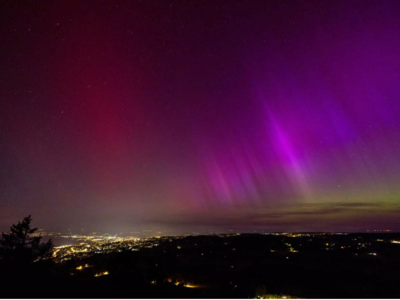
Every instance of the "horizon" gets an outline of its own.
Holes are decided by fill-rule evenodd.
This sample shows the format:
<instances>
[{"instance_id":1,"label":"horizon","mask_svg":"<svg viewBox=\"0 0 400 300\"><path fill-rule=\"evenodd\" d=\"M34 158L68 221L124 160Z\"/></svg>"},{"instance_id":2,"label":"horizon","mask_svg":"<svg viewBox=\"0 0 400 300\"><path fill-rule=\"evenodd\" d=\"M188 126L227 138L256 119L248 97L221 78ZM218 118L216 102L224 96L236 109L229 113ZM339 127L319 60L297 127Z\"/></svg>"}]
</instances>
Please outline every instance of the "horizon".
<instances>
[{"instance_id":1,"label":"horizon","mask_svg":"<svg viewBox=\"0 0 400 300\"><path fill-rule=\"evenodd\" d=\"M362 234L367 233L372 233L381 234L385 233L392 234L390 233L398 234L400 232L395 229L374 229L360 228L351 230L333 231L310 230L306 231L276 231L265 229L253 229L245 231L237 231L230 229L213 230L209 229L204 229L197 232L166 230L157 229L149 230L144 229L137 231L100 231L94 231L87 228L82 228L78 230L65 229L63 230L46 230L38 227L34 234L40 234L40 236L46 237L51 236L48 234L59 235L55 237L80 236L119 236L124 237L146 235L146 237L155 237L178 236L182 237L186 236L217 235L258 234L333 234L354 234L358 233ZM10 232L6 230L4 231L0 230L0 233L8 234Z\"/></svg>"}]
</instances>

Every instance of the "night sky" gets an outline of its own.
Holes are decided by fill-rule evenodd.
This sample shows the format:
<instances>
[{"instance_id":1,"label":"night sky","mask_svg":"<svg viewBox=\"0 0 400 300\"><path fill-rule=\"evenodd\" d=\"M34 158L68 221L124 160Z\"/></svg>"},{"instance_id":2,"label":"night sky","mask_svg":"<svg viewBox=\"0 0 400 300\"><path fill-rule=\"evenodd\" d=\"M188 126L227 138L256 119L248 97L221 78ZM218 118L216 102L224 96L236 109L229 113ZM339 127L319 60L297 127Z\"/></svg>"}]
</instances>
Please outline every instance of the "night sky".
<instances>
[{"instance_id":1,"label":"night sky","mask_svg":"<svg viewBox=\"0 0 400 300\"><path fill-rule=\"evenodd\" d=\"M109 232L170 229L182 233L194 231L335 231L375 229L400 230L400 7L399 1L136 1L0 1L0 230L7 230L11 224L31 213L35 225L46 230L87 229Z\"/></svg>"}]
</instances>

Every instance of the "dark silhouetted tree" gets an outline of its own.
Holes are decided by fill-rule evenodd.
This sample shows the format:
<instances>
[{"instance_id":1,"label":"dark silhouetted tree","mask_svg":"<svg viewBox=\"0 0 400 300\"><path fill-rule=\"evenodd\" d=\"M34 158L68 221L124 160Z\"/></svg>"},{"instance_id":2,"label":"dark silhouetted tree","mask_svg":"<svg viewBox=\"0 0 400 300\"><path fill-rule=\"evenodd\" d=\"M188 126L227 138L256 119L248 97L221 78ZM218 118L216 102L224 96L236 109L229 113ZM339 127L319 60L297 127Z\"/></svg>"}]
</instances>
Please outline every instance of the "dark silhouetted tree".
<instances>
[{"instance_id":1,"label":"dark silhouetted tree","mask_svg":"<svg viewBox=\"0 0 400 300\"><path fill-rule=\"evenodd\" d=\"M41 242L42 237L38 236L36 237L32 236L38 228L31 228L30 224L32 220L30 215L29 215L16 225L15 224L11 226L9 234L3 233L0 242L0 257L6 261L18 263L27 263L40 260L51 257L51 254L54 246L51 239L47 242Z\"/></svg>"}]
</instances>

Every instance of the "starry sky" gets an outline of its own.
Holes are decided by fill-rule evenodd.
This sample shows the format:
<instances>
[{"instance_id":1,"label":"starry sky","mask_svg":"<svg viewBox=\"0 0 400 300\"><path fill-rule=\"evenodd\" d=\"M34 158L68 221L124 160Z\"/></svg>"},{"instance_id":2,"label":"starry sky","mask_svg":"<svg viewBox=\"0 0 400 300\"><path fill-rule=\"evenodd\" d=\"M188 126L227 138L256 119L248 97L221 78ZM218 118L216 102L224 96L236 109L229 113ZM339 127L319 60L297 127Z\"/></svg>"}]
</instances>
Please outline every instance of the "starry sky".
<instances>
[{"instance_id":1,"label":"starry sky","mask_svg":"<svg viewBox=\"0 0 400 300\"><path fill-rule=\"evenodd\" d=\"M0 230L6 230L13 223L31 213L36 226L49 230L88 229L116 232L124 230L174 230L181 233L196 231L356 231L370 229L400 230L400 1L243 1L180 1L6 1L0 3Z\"/></svg>"}]
</instances>

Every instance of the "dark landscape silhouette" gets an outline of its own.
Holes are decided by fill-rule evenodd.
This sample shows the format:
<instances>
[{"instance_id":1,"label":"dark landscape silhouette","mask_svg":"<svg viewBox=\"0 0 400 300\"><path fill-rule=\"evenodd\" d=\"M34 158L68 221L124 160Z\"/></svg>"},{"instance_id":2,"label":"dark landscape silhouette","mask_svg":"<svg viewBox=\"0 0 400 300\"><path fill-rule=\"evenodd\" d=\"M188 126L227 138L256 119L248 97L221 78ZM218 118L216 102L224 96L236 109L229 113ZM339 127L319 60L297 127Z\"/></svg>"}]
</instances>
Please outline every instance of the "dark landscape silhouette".
<instances>
[{"instance_id":1,"label":"dark landscape silhouette","mask_svg":"<svg viewBox=\"0 0 400 300\"><path fill-rule=\"evenodd\" d=\"M150 248L143 247L132 251L121 244L118 249L105 254L95 254L84 257L76 255L56 264L52 242L40 243L40 238L29 238L36 231L30 227L30 216L11 228L11 233L3 234L1 243L0 278L3 286L2 297L11 298L193 298L394 298L400 297L400 289L397 276L400 265L400 260L398 256L400 233L354 233L348 234L314 233L270 234L237 234L177 237L159 237L160 243Z\"/></svg>"}]
</instances>

